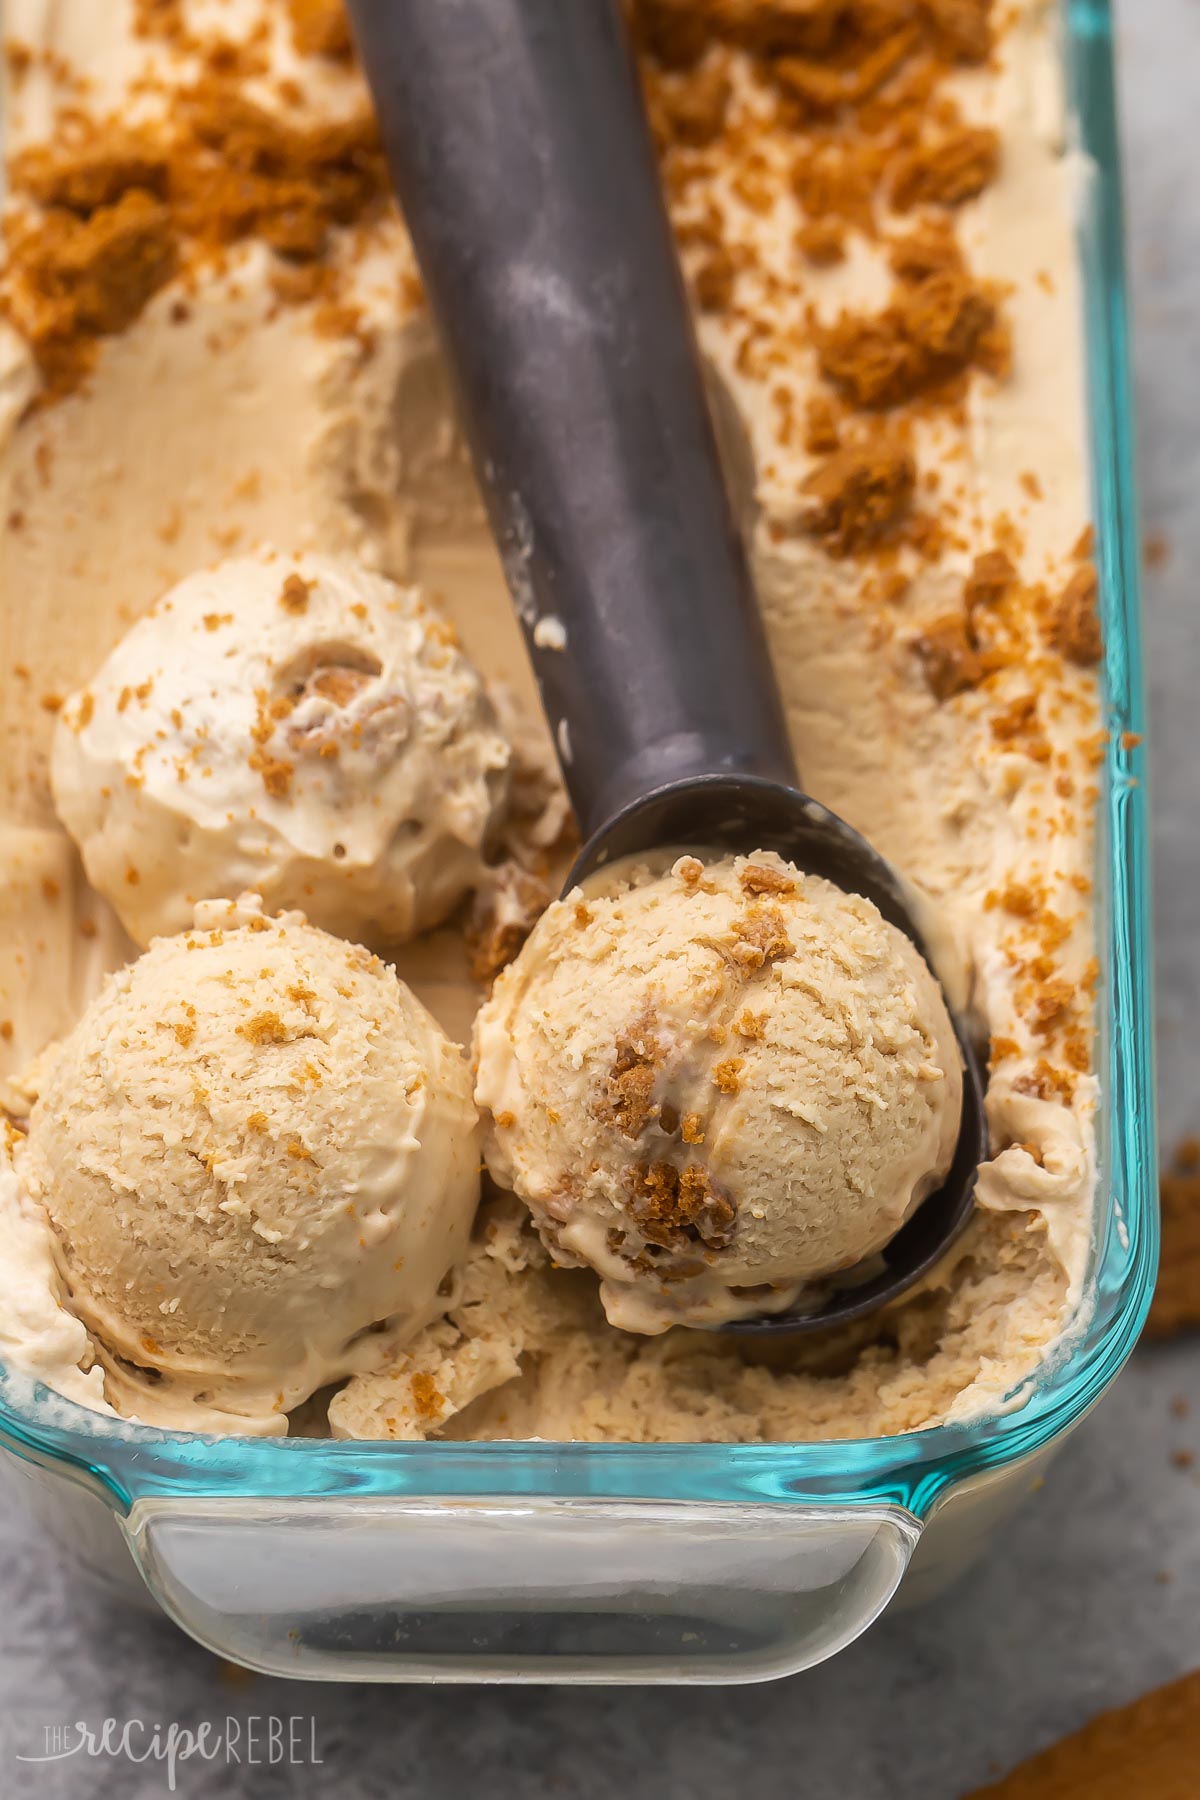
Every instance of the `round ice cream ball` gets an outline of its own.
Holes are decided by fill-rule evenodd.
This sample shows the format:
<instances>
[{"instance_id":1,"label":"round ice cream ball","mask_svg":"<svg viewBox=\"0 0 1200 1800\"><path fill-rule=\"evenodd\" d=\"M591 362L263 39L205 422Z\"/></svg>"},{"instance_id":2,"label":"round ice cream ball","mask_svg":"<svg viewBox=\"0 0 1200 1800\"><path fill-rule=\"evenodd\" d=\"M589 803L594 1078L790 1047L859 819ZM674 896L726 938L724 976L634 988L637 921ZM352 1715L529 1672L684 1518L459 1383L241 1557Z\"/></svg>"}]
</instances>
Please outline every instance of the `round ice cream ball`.
<instances>
[{"instance_id":1,"label":"round ice cream ball","mask_svg":"<svg viewBox=\"0 0 1200 1800\"><path fill-rule=\"evenodd\" d=\"M195 574L167 593L119 642L90 685L64 703L56 728L52 759L54 805L81 850L89 880L109 899L136 943L186 928L196 901L255 889L270 908L300 906L316 924L348 937L395 944L443 919L478 882L506 795L509 751L478 673L455 646L450 628L419 595L347 561L264 552Z\"/></svg>"},{"instance_id":2,"label":"round ice cream ball","mask_svg":"<svg viewBox=\"0 0 1200 1800\"><path fill-rule=\"evenodd\" d=\"M603 893L574 893L548 910L478 1016L476 1098L490 1113L485 1152L492 1175L524 1199L556 1260L595 1268L609 1321L630 1331L657 1332L676 1322L701 1326L789 1307L815 1282L851 1268L882 1248L950 1168L960 1123L962 1072L958 1043L938 984L914 946L867 901L764 853L710 862L686 855L662 873L637 865L607 879Z\"/></svg>"},{"instance_id":3,"label":"round ice cream ball","mask_svg":"<svg viewBox=\"0 0 1200 1800\"><path fill-rule=\"evenodd\" d=\"M285 1430L283 1414L328 1382L379 1364L443 1308L439 1289L464 1252L479 1193L479 1136L467 1061L385 963L289 914L269 919L254 898L201 905L193 931L163 939L110 979L62 1047L32 1111L21 1176L48 1219L66 1301L92 1334L106 1370L106 1392L120 1411L158 1422L187 1426L194 1415L227 1415L229 1430Z\"/></svg>"}]
</instances>

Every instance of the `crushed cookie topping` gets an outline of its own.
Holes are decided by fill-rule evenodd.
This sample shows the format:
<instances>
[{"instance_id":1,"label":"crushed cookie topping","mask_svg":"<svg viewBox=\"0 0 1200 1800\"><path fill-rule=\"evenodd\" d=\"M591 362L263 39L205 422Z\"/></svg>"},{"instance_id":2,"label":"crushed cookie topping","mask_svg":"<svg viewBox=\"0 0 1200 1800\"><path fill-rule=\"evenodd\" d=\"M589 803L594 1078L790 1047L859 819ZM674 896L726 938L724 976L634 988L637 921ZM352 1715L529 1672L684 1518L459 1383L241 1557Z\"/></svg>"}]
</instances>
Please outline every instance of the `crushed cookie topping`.
<instances>
[{"instance_id":1,"label":"crushed cookie topping","mask_svg":"<svg viewBox=\"0 0 1200 1800\"><path fill-rule=\"evenodd\" d=\"M831 326L812 320L819 369L852 404L866 410L886 410L910 402L932 389L945 386L973 365L996 376L1005 372L1009 352L994 298L963 271L946 268L898 286L889 305L877 314L842 313Z\"/></svg>"},{"instance_id":2,"label":"crushed cookie topping","mask_svg":"<svg viewBox=\"0 0 1200 1800\"><path fill-rule=\"evenodd\" d=\"M11 323L29 343L49 384L64 390L75 385L90 365L95 338L121 332L139 315L148 300L176 271L176 254L167 207L144 189L133 188L85 218L65 209L51 209L33 222L13 223L7 230L8 267L0 302Z\"/></svg>"},{"instance_id":3,"label":"crushed cookie topping","mask_svg":"<svg viewBox=\"0 0 1200 1800\"><path fill-rule=\"evenodd\" d=\"M724 127L731 94L731 85L726 70L718 60L693 71L683 80L666 79L654 85L648 95L651 123L660 150L672 143L698 148L712 144Z\"/></svg>"},{"instance_id":4,"label":"crushed cookie topping","mask_svg":"<svg viewBox=\"0 0 1200 1800\"><path fill-rule=\"evenodd\" d=\"M815 393L807 400L805 410L803 447L811 456L826 456L840 448L840 429L836 405L831 396L824 393Z\"/></svg>"},{"instance_id":5,"label":"crushed cookie topping","mask_svg":"<svg viewBox=\"0 0 1200 1800\"><path fill-rule=\"evenodd\" d=\"M745 1007L734 1021L733 1028L737 1035L752 1041L760 1041L765 1037L766 1014L754 1012Z\"/></svg>"},{"instance_id":6,"label":"crushed cookie topping","mask_svg":"<svg viewBox=\"0 0 1200 1800\"><path fill-rule=\"evenodd\" d=\"M353 44L342 0L286 0L293 43L300 54L348 61L353 54Z\"/></svg>"},{"instance_id":7,"label":"crushed cookie topping","mask_svg":"<svg viewBox=\"0 0 1200 1800\"><path fill-rule=\"evenodd\" d=\"M613 1126L628 1140L636 1140L651 1121L659 1117L661 1108L653 1097L665 1060L665 1050L653 1028L653 1022L648 1016L617 1036L615 1057L609 1074L604 1079L602 1096L593 1108L596 1118Z\"/></svg>"},{"instance_id":8,"label":"crushed cookie topping","mask_svg":"<svg viewBox=\"0 0 1200 1800\"><path fill-rule=\"evenodd\" d=\"M984 668L969 635L966 617L959 614L950 614L932 622L914 641L914 648L920 661L930 690L939 701L946 701L979 685L984 675Z\"/></svg>"},{"instance_id":9,"label":"crushed cookie topping","mask_svg":"<svg viewBox=\"0 0 1200 1800\"><path fill-rule=\"evenodd\" d=\"M781 896L794 895L797 891L797 884L794 878L783 871L764 864L749 862L739 871L738 878L740 885L746 893L756 896L770 893Z\"/></svg>"},{"instance_id":10,"label":"crushed cookie topping","mask_svg":"<svg viewBox=\"0 0 1200 1800\"><path fill-rule=\"evenodd\" d=\"M796 244L800 252L810 263L819 268L832 267L844 260L846 253L846 236L844 227L835 220L827 219L813 219L797 229Z\"/></svg>"},{"instance_id":11,"label":"crushed cookie topping","mask_svg":"<svg viewBox=\"0 0 1200 1800\"><path fill-rule=\"evenodd\" d=\"M756 902L743 916L735 920L732 928L736 940L733 950L734 959L748 969L759 969L770 963L792 954L795 947L787 933L785 919L778 907Z\"/></svg>"},{"instance_id":12,"label":"crushed cookie topping","mask_svg":"<svg viewBox=\"0 0 1200 1800\"><path fill-rule=\"evenodd\" d=\"M279 1014L273 1011L265 1011L256 1015L237 1028L237 1034L255 1045L278 1044L289 1041L289 1033Z\"/></svg>"},{"instance_id":13,"label":"crushed cookie topping","mask_svg":"<svg viewBox=\"0 0 1200 1800\"><path fill-rule=\"evenodd\" d=\"M696 1240L713 1249L725 1248L732 1240L736 1211L731 1200L700 1165L688 1165L681 1170L666 1161L640 1163L631 1173L632 1193L628 1211L646 1241L663 1249L676 1249Z\"/></svg>"},{"instance_id":14,"label":"crushed cookie topping","mask_svg":"<svg viewBox=\"0 0 1200 1800\"><path fill-rule=\"evenodd\" d=\"M1098 594L1098 576L1094 565L1088 561L1071 575L1060 597L1051 620L1050 640L1067 661L1083 666L1099 663L1103 652L1103 643L1097 608Z\"/></svg>"},{"instance_id":15,"label":"crushed cookie topping","mask_svg":"<svg viewBox=\"0 0 1200 1800\"><path fill-rule=\"evenodd\" d=\"M999 166L1000 144L995 130L961 125L931 142L920 144L897 159L891 175L890 191L893 206L902 213L921 205L957 206L979 195L995 178Z\"/></svg>"},{"instance_id":16,"label":"crushed cookie topping","mask_svg":"<svg viewBox=\"0 0 1200 1800\"><path fill-rule=\"evenodd\" d=\"M870 79L852 75L865 61L873 68L881 47L890 47L889 60L904 46L904 55L935 52L948 60L982 62L991 50L990 0L917 0L915 5L891 0L747 0L636 0L633 12L635 27L647 52L667 69L691 69L717 39L739 47L764 63L764 73L784 84L797 81L796 67L811 58L821 59L859 98Z\"/></svg>"},{"instance_id":17,"label":"crushed cookie topping","mask_svg":"<svg viewBox=\"0 0 1200 1800\"><path fill-rule=\"evenodd\" d=\"M373 119L368 108L340 122L307 124L268 111L242 94L237 74L217 60L179 92L169 120L133 133L115 117L97 118L74 108L52 146L38 147L14 159L10 187L16 204L5 226L6 266L0 290L0 309L30 345L43 376L45 401L77 388L94 363L98 340L126 329L167 282L206 263L219 265L230 247L251 237L265 241L280 259L279 297L288 303L315 299L336 306L339 272L323 264L314 281L289 286L287 275L323 256L333 231L378 214L389 203L386 173Z\"/></svg>"},{"instance_id":18,"label":"crushed cookie topping","mask_svg":"<svg viewBox=\"0 0 1200 1800\"><path fill-rule=\"evenodd\" d=\"M964 584L964 604L968 617L973 617L977 610L993 607L1011 590L1017 580L1017 571L1011 559L1004 550L996 550L978 555Z\"/></svg>"},{"instance_id":19,"label":"crushed cookie topping","mask_svg":"<svg viewBox=\"0 0 1200 1800\"><path fill-rule=\"evenodd\" d=\"M292 614L303 614L307 609L310 594L315 584L314 580L304 578L294 571L285 578L279 597L279 603L284 610Z\"/></svg>"},{"instance_id":20,"label":"crushed cookie topping","mask_svg":"<svg viewBox=\"0 0 1200 1800\"><path fill-rule=\"evenodd\" d=\"M434 1377L427 1372L418 1370L411 1375L409 1383L414 1409L419 1419L427 1423L438 1420L446 1404L445 1397L437 1387Z\"/></svg>"},{"instance_id":21,"label":"crushed cookie topping","mask_svg":"<svg viewBox=\"0 0 1200 1800\"><path fill-rule=\"evenodd\" d=\"M733 1056L723 1059L714 1065L712 1071L713 1084L723 1093L731 1095L739 1092L741 1085L741 1072L744 1066L744 1059L740 1056Z\"/></svg>"},{"instance_id":22,"label":"crushed cookie topping","mask_svg":"<svg viewBox=\"0 0 1200 1800\"><path fill-rule=\"evenodd\" d=\"M900 282L919 284L935 274L947 272L961 272L965 266L963 254L952 227L947 221L935 217L924 220L904 235L889 240L888 261L893 273Z\"/></svg>"},{"instance_id":23,"label":"crushed cookie topping","mask_svg":"<svg viewBox=\"0 0 1200 1800\"><path fill-rule=\"evenodd\" d=\"M805 480L800 493L812 505L804 517L804 530L822 540L835 555L848 556L887 535L909 512L916 485L916 464L906 447L878 440L870 444L841 450L821 463Z\"/></svg>"}]
</instances>

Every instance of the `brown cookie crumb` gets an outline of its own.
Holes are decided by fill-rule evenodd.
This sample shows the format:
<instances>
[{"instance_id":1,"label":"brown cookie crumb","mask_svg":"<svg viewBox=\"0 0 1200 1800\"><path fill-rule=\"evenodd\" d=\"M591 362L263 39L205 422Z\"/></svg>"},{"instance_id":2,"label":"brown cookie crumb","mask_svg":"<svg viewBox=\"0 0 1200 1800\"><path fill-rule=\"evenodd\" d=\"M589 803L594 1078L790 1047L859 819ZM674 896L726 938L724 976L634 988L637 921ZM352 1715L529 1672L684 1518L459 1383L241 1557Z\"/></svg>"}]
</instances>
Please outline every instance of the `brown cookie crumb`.
<instances>
[{"instance_id":1,"label":"brown cookie crumb","mask_svg":"<svg viewBox=\"0 0 1200 1800\"><path fill-rule=\"evenodd\" d=\"M670 142L702 149L719 136L725 122L732 87L722 60L712 60L683 79L663 79L654 88L654 116L661 124Z\"/></svg>"},{"instance_id":2,"label":"brown cookie crumb","mask_svg":"<svg viewBox=\"0 0 1200 1800\"><path fill-rule=\"evenodd\" d=\"M719 244L711 249L692 275L692 289L696 303L702 312L726 312L732 302L736 281L736 267L732 256Z\"/></svg>"},{"instance_id":3,"label":"brown cookie crumb","mask_svg":"<svg viewBox=\"0 0 1200 1800\"><path fill-rule=\"evenodd\" d=\"M1045 1035L1060 1025L1072 1009L1075 995L1075 990L1072 984L1062 977L1052 977L1039 985L1033 1001L1032 1014L1034 1029L1039 1033Z\"/></svg>"},{"instance_id":4,"label":"brown cookie crumb","mask_svg":"<svg viewBox=\"0 0 1200 1800\"><path fill-rule=\"evenodd\" d=\"M286 0L293 43L300 54L343 60L351 58L353 47L348 21L341 0Z\"/></svg>"},{"instance_id":5,"label":"brown cookie crumb","mask_svg":"<svg viewBox=\"0 0 1200 1800\"><path fill-rule=\"evenodd\" d=\"M889 253L889 261L897 278L905 282L920 283L936 273L961 271L964 266L962 253L949 222L934 218L921 224L904 237L893 240Z\"/></svg>"},{"instance_id":6,"label":"brown cookie crumb","mask_svg":"<svg viewBox=\"0 0 1200 1800\"><path fill-rule=\"evenodd\" d=\"M1097 607L1098 597L1098 576L1094 564L1087 562L1072 574L1059 600L1050 624L1050 640L1067 660L1081 666L1095 665L1102 657L1103 645Z\"/></svg>"},{"instance_id":7,"label":"brown cookie crumb","mask_svg":"<svg viewBox=\"0 0 1200 1800\"><path fill-rule=\"evenodd\" d=\"M289 1036L286 1026L277 1012L269 1010L260 1013L236 1028L239 1035L256 1045L281 1044L289 1041Z\"/></svg>"},{"instance_id":8,"label":"brown cookie crumb","mask_svg":"<svg viewBox=\"0 0 1200 1800\"><path fill-rule=\"evenodd\" d=\"M1017 572L1012 560L1005 551L997 549L977 556L964 585L964 601L968 616L978 610L996 605L1016 582Z\"/></svg>"},{"instance_id":9,"label":"brown cookie crumb","mask_svg":"<svg viewBox=\"0 0 1200 1800\"><path fill-rule=\"evenodd\" d=\"M272 755L260 748L251 753L248 764L260 775L265 791L273 798L283 800L289 799L295 768L294 763Z\"/></svg>"},{"instance_id":10,"label":"brown cookie crumb","mask_svg":"<svg viewBox=\"0 0 1200 1800\"><path fill-rule=\"evenodd\" d=\"M994 299L962 270L943 267L919 282L901 284L887 307L877 314L842 313L830 327L812 323L821 373L854 405L869 411L899 406L975 366L1000 375L1005 367L1005 340Z\"/></svg>"},{"instance_id":11,"label":"brown cookie crumb","mask_svg":"<svg viewBox=\"0 0 1200 1800\"><path fill-rule=\"evenodd\" d=\"M816 267L832 267L843 261L845 256L845 228L832 219L815 219L796 230L796 246L802 256Z\"/></svg>"},{"instance_id":12,"label":"brown cookie crumb","mask_svg":"<svg viewBox=\"0 0 1200 1800\"><path fill-rule=\"evenodd\" d=\"M992 0L922 0L922 8L944 54L964 63L977 64L986 60L993 46Z\"/></svg>"},{"instance_id":13,"label":"brown cookie crumb","mask_svg":"<svg viewBox=\"0 0 1200 1800\"><path fill-rule=\"evenodd\" d=\"M232 70L209 59L191 85L180 89L169 121L133 134L117 121L73 114L61 144L16 161L12 188L15 210L6 231L7 263L0 286L0 308L31 346L44 379L43 399L53 399L79 385L94 364L97 340L125 329L176 271L220 261L232 243L258 236L283 258L308 263L323 254L332 228L352 225L385 202L389 188L374 122L367 109L336 123L291 124L245 98ZM334 301L339 272L327 264L319 273L322 299ZM288 296L281 281L280 296L298 304L317 297L311 281Z\"/></svg>"},{"instance_id":14,"label":"brown cookie crumb","mask_svg":"<svg viewBox=\"0 0 1200 1800\"><path fill-rule=\"evenodd\" d=\"M50 390L57 392L73 387L92 365L96 339L120 332L137 317L150 297L174 272L176 254L168 209L151 194L134 187L84 220L65 210L50 211L35 225L14 233L10 239L10 281L4 304L13 323L30 344Z\"/></svg>"},{"instance_id":15,"label":"brown cookie crumb","mask_svg":"<svg viewBox=\"0 0 1200 1800\"><path fill-rule=\"evenodd\" d=\"M950 614L930 624L914 642L913 648L920 660L930 690L939 701L946 701L977 686L983 678L983 666L970 637L966 617L960 614Z\"/></svg>"},{"instance_id":16,"label":"brown cookie crumb","mask_svg":"<svg viewBox=\"0 0 1200 1800\"><path fill-rule=\"evenodd\" d=\"M692 1146L700 1144L704 1141L704 1131L702 1118L699 1113L693 1111L684 1115L680 1125L680 1132L683 1142Z\"/></svg>"},{"instance_id":17,"label":"brown cookie crumb","mask_svg":"<svg viewBox=\"0 0 1200 1800\"><path fill-rule=\"evenodd\" d=\"M903 446L880 441L869 446L853 447L835 453L808 476L800 491L813 504L804 521L804 528L838 555L852 555L879 539L901 520L910 507L916 483L915 459Z\"/></svg>"},{"instance_id":18,"label":"brown cookie crumb","mask_svg":"<svg viewBox=\"0 0 1200 1800\"><path fill-rule=\"evenodd\" d=\"M1045 1058L1039 1058L1031 1071L1017 1078L1013 1083L1014 1091L1048 1101L1056 1100L1070 1104L1075 1094L1076 1080L1074 1072L1057 1068Z\"/></svg>"},{"instance_id":19,"label":"brown cookie crumb","mask_svg":"<svg viewBox=\"0 0 1200 1800\"><path fill-rule=\"evenodd\" d=\"M64 209L84 216L117 203L128 190L137 189L162 200L166 195L168 160L164 146L147 133L127 132L115 124L111 130L74 148L58 145L36 145L14 157L10 172L13 188L31 195L42 207Z\"/></svg>"},{"instance_id":20,"label":"brown cookie crumb","mask_svg":"<svg viewBox=\"0 0 1200 1800\"><path fill-rule=\"evenodd\" d=\"M962 125L931 142L921 144L897 158L891 173L891 198L896 210L903 212L919 205L957 206L981 193L995 178L1000 160L1000 141L995 130Z\"/></svg>"},{"instance_id":21,"label":"brown cookie crumb","mask_svg":"<svg viewBox=\"0 0 1200 1800\"><path fill-rule=\"evenodd\" d=\"M733 931L737 942L733 950L736 960L749 968L760 968L769 963L792 954L795 946L787 934L785 920L778 908L760 904L753 905L746 915L734 922Z\"/></svg>"},{"instance_id":22,"label":"brown cookie crumb","mask_svg":"<svg viewBox=\"0 0 1200 1800\"><path fill-rule=\"evenodd\" d=\"M1001 743L1011 743L1025 735L1036 726L1038 702L1036 693L1029 692L1013 697L991 720L992 735Z\"/></svg>"},{"instance_id":23,"label":"brown cookie crumb","mask_svg":"<svg viewBox=\"0 0 1200 1800\"><path fill-rule=\"evenodd\" d=\"M700 1165L689 1165L680 1171L668 1162L641 1163L632 1173L633 1194L629 1204L630 1213L647 1242L672 1250L696 1239L713 1249L723 1248L731 1242L736 1215L734 1205Z\"/></svg>"},{"instance_id":24,"label":"brown cookie crumb","mask_svg":"<svg viewBox=\"0 0 1200 1800\"><path fill-rule=\"evenodd\" d=\"M410 1388L416 1413L419 1418L427 1424L439 1418L445 1403L444 1395L438 1390L434 1379L428 1372L418 1371L410 1377Z\"/></svg>"},{"instance_id":25,"label":"brown cookie crumb","mask_svg":"<svg viewBox=\"0 0 1200 1800\"><path fill-rule=\"evenodd\" d=\"M593 1109L594 1115L604 1123L612 1125L628 1140L636 1140L651 1121L659 1117L660 1107L654 1096L665 1059L665 1050L653 1030L653 1021L644 1018L617 1036L614 1061L609 1075L604 1079L602 1096Z\"/></svg>"},{"instance_id":26,"label":"brown cookie crumb","mask_svg":"<svg viewBox=\"0 0 1200 1800\"><path fill-rule=\"evenodd\" d=\"M798 889L794 879L782 871L766 865L750 862L745 865L738 874L739 883L745 892L757 896L769 893L783 896L794 895Z\"/></svg>"},{"instance_id":27,"label":"brown cookie crumb","mask_svg":"<svg viewBox=\"0 0 1200 1800\"><path fill-rule=\"evenodd\" d=\"M740 1091L740 1077L744 1064L744 1058L736 1055L724 1059L713 1066L712 1079L715 1086L723 1093L732 1095Z\"/></svg>"},{"instance_id":28,"label":"brown cookie crumb","mask_svg":"<svg viewBox=\"0 0 1200 1800\"><path fill-rule=\"evenodd\" d=\"M833 402L827 394L815 393L806 401L804 431L804 448L810 454L816 456L826 456L839 448L840 436L837 414Z\"/></svg>"},{"instance_id":29,"label":"brown cookie crumb","mask_svg":"<svg viewBox=\"0 0 1200 1800\"><path fill-rule=\"evenodd\" d=\"M310 594L316 583L312 580L307 580L294 571L285 578L279 597L279 603L287 612L298 615L306 612Z\"/></svg>"}]
</instances>

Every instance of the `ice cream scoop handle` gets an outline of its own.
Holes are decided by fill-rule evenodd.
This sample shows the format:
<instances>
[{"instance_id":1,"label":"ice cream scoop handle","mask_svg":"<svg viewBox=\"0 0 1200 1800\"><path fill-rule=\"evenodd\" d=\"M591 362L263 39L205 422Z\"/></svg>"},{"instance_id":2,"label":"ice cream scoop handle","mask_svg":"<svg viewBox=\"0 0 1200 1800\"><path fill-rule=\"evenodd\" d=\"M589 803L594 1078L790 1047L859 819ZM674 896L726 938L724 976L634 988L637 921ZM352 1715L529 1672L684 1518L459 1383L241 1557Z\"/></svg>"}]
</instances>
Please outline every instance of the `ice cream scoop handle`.
<instances>
[{"instance_id":1,"label":"ice cream scoop handle","mask_svg":"<svg viewBox=\"0 0 1200 1800\"><path fill-rule=\"evenodd\" d=\"M616 0L350 0L354 31L379 115L389 163L451 366L472 451L569 789L586 833L647 791L682 777L725 771L794 779L787 734L748 570L727 492L635 67Z\"/></svg>"}]
</instances>

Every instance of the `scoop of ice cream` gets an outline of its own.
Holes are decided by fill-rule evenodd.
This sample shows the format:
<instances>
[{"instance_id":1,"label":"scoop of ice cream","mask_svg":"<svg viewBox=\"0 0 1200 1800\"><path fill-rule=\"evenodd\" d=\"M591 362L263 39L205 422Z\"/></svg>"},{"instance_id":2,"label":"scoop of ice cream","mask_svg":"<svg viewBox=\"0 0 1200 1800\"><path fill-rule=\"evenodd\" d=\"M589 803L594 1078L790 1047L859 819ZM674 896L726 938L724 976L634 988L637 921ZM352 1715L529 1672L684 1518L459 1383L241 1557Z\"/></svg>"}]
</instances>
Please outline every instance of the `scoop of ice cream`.
<instances>
[{"instance_id":1,"label":"scoop of ice cream","mask_svg":"<svg viewBox=\"0 0 1200 1800\"><path fill-rule=\"evenodd\" d=\"M64 1396L105 1414L112 1410L105 1401L102 1369L95 1365L94 1349L80 1320L62 1306L49 1235L41 1211L27 1196L15 1170L14 1155L23 1141L7 1120L0 1127L0 1360L8 1369L19 1369Z\"/></svg>"},{"instance_id":2,"label":"scoop of ice cream","mask_svg":"<svg viewBox=\"0 0 1200 1800\"><path fill-rule=\"evenodd\" d=\"M20 1178L48 1218L63 1295L92 1335L106 1371L107 1394L121 1411L158 1422L187 1426L198 1410L228 1414L227 1429L285 1430L283 1414L330 1380L376 1365L442 1309L438 1289L463 1254L478 1196L479 1134L466 1061L386 964L289 914L269 919L254 898L201 905L192 932L158 940L135 962L112 977L63 1045L32 1111Z\"/></svg>"},{"instance_id":3,"label":"scoop of ice cream","mask_svg":"<svg viewBox=\"0 0 1200 1800\"><path fill-rule=\"evenodd\" d=\"M606 879L603 893L574 893L548 910L478 1016L476 1099L491 1112L485 1152L492 1175L523 1198L557 1261L594 1267L609 1320L630 1331L656 1332L675 1322L702 1326L791 1306L811 1284L854 1266L884 1246L950 1167L960 1125L962 1072L957 1040L938 984L915 947L867 901L764 853L704 863L685 855L663 874L636 865Z\"/></svg>"},{"instance_id":4,"label":"scoop of ice cream","mask_svg":"<svg viewBox=\"0 0 1200 1800\"><path fill-rule=\"evenodd\" d=\"M395 943L442 920L482 876L485 853L505 800L509 751L478 673L455 646L450 628L420 596L350 562L266 552L195 574L167 593L120 641L88 687L65 702L53 738L52 779L56 810L80 846L89 880L110 900L136 942L187 928L195 901L256 890L270 908L300 905L314 922L343 936Z\"/></svg>"}]
</instances>

